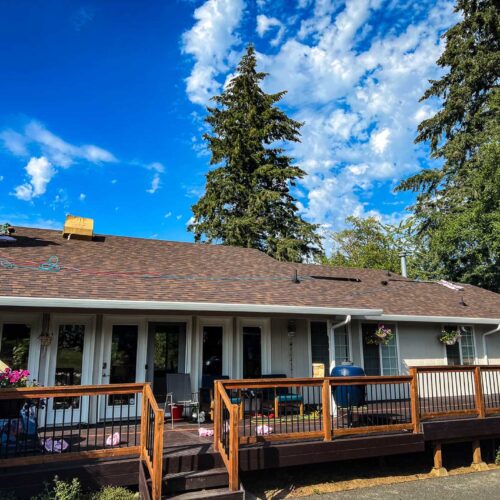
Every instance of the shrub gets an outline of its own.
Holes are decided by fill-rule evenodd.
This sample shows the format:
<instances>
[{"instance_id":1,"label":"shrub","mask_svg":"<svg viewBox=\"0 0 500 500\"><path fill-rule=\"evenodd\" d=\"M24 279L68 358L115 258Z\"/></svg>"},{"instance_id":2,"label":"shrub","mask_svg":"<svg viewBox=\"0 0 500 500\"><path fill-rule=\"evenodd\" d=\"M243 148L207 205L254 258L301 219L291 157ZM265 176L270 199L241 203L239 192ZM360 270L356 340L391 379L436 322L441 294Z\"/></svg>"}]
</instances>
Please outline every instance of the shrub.
<instances>
[{"instance_id":1,"label":"shrub","mask_svg":"<svg viewBox=\"0 0 500 500\"><path fill-rule=\"evenodd\" d=\"M41 494L31 498L31 500L80 500L84 497L82 487L78 478L73 478L71 482L67 481L61 480L56 476L53 481L53 487L48 483L45 484L44 490Z\"/></svg>"},{"instance_id":2,"label":"shrub","mask_svg":"<svg viewBox=\"0 0 500 500\"><path fill-rule=\"evenodd\" d=\"M108 487L110 486L102 488L99 492L92 494L92 500L135 500L140 498L139 493L135 493L125 488L121 487Z\"/></svg>"}]
</instances>

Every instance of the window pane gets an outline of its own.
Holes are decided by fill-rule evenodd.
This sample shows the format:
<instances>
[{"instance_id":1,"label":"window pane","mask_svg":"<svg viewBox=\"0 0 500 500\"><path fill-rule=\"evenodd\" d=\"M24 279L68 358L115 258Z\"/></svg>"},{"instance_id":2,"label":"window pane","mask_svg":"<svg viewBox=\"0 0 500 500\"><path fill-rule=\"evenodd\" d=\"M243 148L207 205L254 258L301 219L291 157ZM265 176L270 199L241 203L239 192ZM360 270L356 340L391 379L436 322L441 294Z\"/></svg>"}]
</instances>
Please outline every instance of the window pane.
<instances>
[{"instance_id":1,"label":"window pane","mask_svg":"<svg viewBox=\"0 0 500 500\"><path fill-rule=\"evenodd\" d=\"M325 371L325 375L328 375L329 367L329 343L327 331L327 322L311 322L310 326L311 330L311 351L312 363L320 363L324 365Z\"/></svg>"},{"instance_id":2,"label":"window pane","mask_svg":"<svg viewBox=\"0 0 500 500\"><path fill-rule=\"evenodd\" d=\"M113 325L112 331L111 350L110 373L110 383L128 383L136 381L137 342L138 340L138 325ZM121 405L131 403L135 400L133 395L111 395L108 400L108 404L113 405Z\"/></svg>"},{"instance_id":3,"label":"window pane","mask_svg":"<svg viewBox=\"0 0 500 500\"><path fill-rule=\"evenodd\" d=\"M461 364L460 353L460 349L459 342L455 343L457 344L451 345L446 345L446 349L447 361L448 365L452 366L455 365L459 365Z\"/></svg>"},{"instance_id":4,"label":"window pane","mask_svg":"<svg viewBox=\"0 0 500 500\"><path fill-rule=\"evenodd\" d=\"M378 325L370 324L362 324L363 352L364 368L366 375L381 375L380 358L379 346L374 344L366 344L366 338L374 333Z\"/></svg>"},{"instance_id":5,"label":"window pane","mask_svg":"<svg viewBox=\"0 0 500 500\"><path fill-rule=\"evenodd\" d=\"M55 385L81 385L83 362L83 351L84 345L85 325L68 325L59 325L57 348L57 352L55 376ZM79 397L70 398L60 398L54 399L54 409L75 408L79 408Z\"/></svg>"},{"instance_id":6,"label":"window pane","mask_svg":"<svg viewBox=\"0 0 500 500\"><path fill-rule=\"evenodd\" d=\"M27 369L30 340L30 330L29 326L22 324L4 324L2 331L0 345L0 360L13 369Z\"/></svg>"},{"instance_id":7,"label":"window pane","mask_svg":"<svg viewBox=\"0 0 500 500\"><path fill-rule=\"evenodd\" d=\"M258 327L243 327L243 378L258 378L262 376L261 363L261 329Z\"/></svg>"},{"instance_id":8,"label":"window pane","mask_svg":"<svg viewBox=\"0 0 500 500\"><path fill-rule=\"evenodd\" d=\"M475 356L474 343L472 328L467 326L461 326L460 329L461 338L460 340L462 359L462 363L465 365L474 365Z\"/></svg>"},{"instance_id":9,"label":"window pane","mask_svg":"<svg viewBox=\"0 0 500 500\"><path fill-rule=\"evenodd\" d=\"M335 362L336 366L340 365L343 361L349 361L350 357L349 351L348 330L348 326L344 324L344 327L336 329L334 334L335 352Z\"/></svg>"},{"instance_id":10,"label":"window pane","mask_svg":"<svg viewBox=\"0 0 500 500\"><path fill-rule=\"evenodd\" d=\"M387 345L380 345L382 360L382 375L399 375L399 364L397 350L397 346L395 326L393 325L385 325L392 330L393 335L391 339Z\"/></svg>"},{"instance_id":11,"label":"window pane","mask_svg":"<svg viewBox=\"0 0 500 500\"><path fill-rule=\"evenodd\" d=\"M222 364L223 342L223 328L219 326L205 326L203 329L203 364L202 375L222 376Z\"/></svg>"}]
</instances>

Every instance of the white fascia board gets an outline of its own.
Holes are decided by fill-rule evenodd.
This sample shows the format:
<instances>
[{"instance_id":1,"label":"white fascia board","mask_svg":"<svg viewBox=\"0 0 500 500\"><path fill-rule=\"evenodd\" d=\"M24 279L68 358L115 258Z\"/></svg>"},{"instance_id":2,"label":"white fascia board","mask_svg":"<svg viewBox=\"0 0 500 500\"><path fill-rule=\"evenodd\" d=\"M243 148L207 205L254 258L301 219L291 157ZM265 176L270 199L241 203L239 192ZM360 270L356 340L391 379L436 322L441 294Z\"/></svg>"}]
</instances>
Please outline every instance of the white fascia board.
<instances>
[{"instance_id":1,"label":"white fascia board","mask_svg":"<svg viewBox=\"0 0 500 500\"><path fill-rule=\"evenodd\" d=\"M381 321L414 322L437 323L446 323L469 324L496 324L500 323L500 318L484 318L452 316L431 316L409 315L389 315L383 314L380 316L365 315L362 319L369 320Z\"/></svg>"},{"instance_id":2,"label":"white fascia board","mask_svg":"<svg viewBox=\"0 0 500 500\"><path fill-rule=\"evenodd\" d=\"M382 313L382 309L365 309L305 306L258 304L220 303L198 302L156 301L114 300L84 299L62 298L12 297L0 296L0 306L26 307L63 308L94 309L136 310L181 311L216 312L245 313L305 314L314 315L348 315L363 316L367 315L378 317Z\"/></svg>"}]
</instances>

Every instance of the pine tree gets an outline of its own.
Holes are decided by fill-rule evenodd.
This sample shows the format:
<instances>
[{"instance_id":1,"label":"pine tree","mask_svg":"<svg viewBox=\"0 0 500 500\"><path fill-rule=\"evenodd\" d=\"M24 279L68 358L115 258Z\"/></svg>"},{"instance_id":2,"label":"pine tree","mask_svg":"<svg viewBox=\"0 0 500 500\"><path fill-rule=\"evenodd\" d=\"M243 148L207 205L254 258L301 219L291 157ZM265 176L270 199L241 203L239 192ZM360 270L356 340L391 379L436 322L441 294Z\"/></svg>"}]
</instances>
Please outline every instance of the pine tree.
<instances>
[{"instance_id":1,"label":"pine tree","mask_svg":"<svg viewBox=\"0 0 500 500\"><path fill-rule=\"evenodd\" d=\"M403 181L399 186L399 190L412 190L418 193L416 204L413 208L418 231L427 254L424 264L429 274L454 280L468 282L496 290L500 290L500 129L499 125L500 97L500 10L497 2L490 0L458 0L455 10L461 13L463 19L445 33L446 48L436 63L447 71L441 79L433 81L421 100L440 98L443 106L436 114L419 125L416 141L430 143L431 158L443 161L441 168L427 169Z\"/></svg>"},{"instance_id":2,"label":"pine tree","mask_svg":"<svg viewBox=\"0 0 500 500\"><path fill-rule=\"evenodd\" d=\"M211 164L218 166L207 173L205 193L192 208L194 216L193 222L188 229L195 233L195 241L220 242L224 244L259 249L279 260L298 262L321 253L321 241L316 232L316 226L305 221L298 213L298 207L290 190L306 173L293 163L293 159L285 154L284 146L287 141L299 142L301 123L290 118L276 106L286 92L267 94L259 87L266 74L257 71L254 47L250 45L237 68L237 72L221 95L213 97L215 107L209 107L206 122L211 126L212 134L203 135L211 152Z\"/></svg>"}]
</instances>

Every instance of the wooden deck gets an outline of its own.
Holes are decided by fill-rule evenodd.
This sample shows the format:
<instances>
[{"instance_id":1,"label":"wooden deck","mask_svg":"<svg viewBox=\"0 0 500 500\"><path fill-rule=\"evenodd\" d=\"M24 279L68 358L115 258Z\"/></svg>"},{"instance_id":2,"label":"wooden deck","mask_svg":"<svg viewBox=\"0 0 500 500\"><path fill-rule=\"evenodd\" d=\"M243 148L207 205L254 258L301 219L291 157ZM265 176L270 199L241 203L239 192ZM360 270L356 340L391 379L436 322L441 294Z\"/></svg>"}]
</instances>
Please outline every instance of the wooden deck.
<instances>
[{"instance_id":1,"label":"wooden deck","mask_svg":"<svg viewBox=\"0 0 500 500\"><path fill-rule=\"evenodd\" d=\"M202 427L215 431L213 437L200 436L198 424L189 421L175 422L173 429L154 399L148 384L21 389L13 392L0 391L0 404L7 399L28 401L36 417L32 423L3 419L3 437L0 446L0 494L14 487L20 497L32 495L50 476L79 477L89 486L95 488L105 484L140 485L142 495L156 499L184 491L207 489L214 495L219 492L221 498L241 498L239 473L288 466L419 452L432 445L434 451L434 468L442 470L441 442L470 441L474 448L473 462L480 463L480 440L500 436L500 367L483 367L428 367L411 369L410 375L389 377L353 377L349 378L225 380L216 382L214 396L214 423L202 423ZM129 408L119 408L108 418L92 421L92 417L101 415L103 408L108 408L113 397ZM67 444L61 454L42 446L48 439ZM56 406L64 409L58 413L45 411Z\"/></svg>"}]
</instances>

